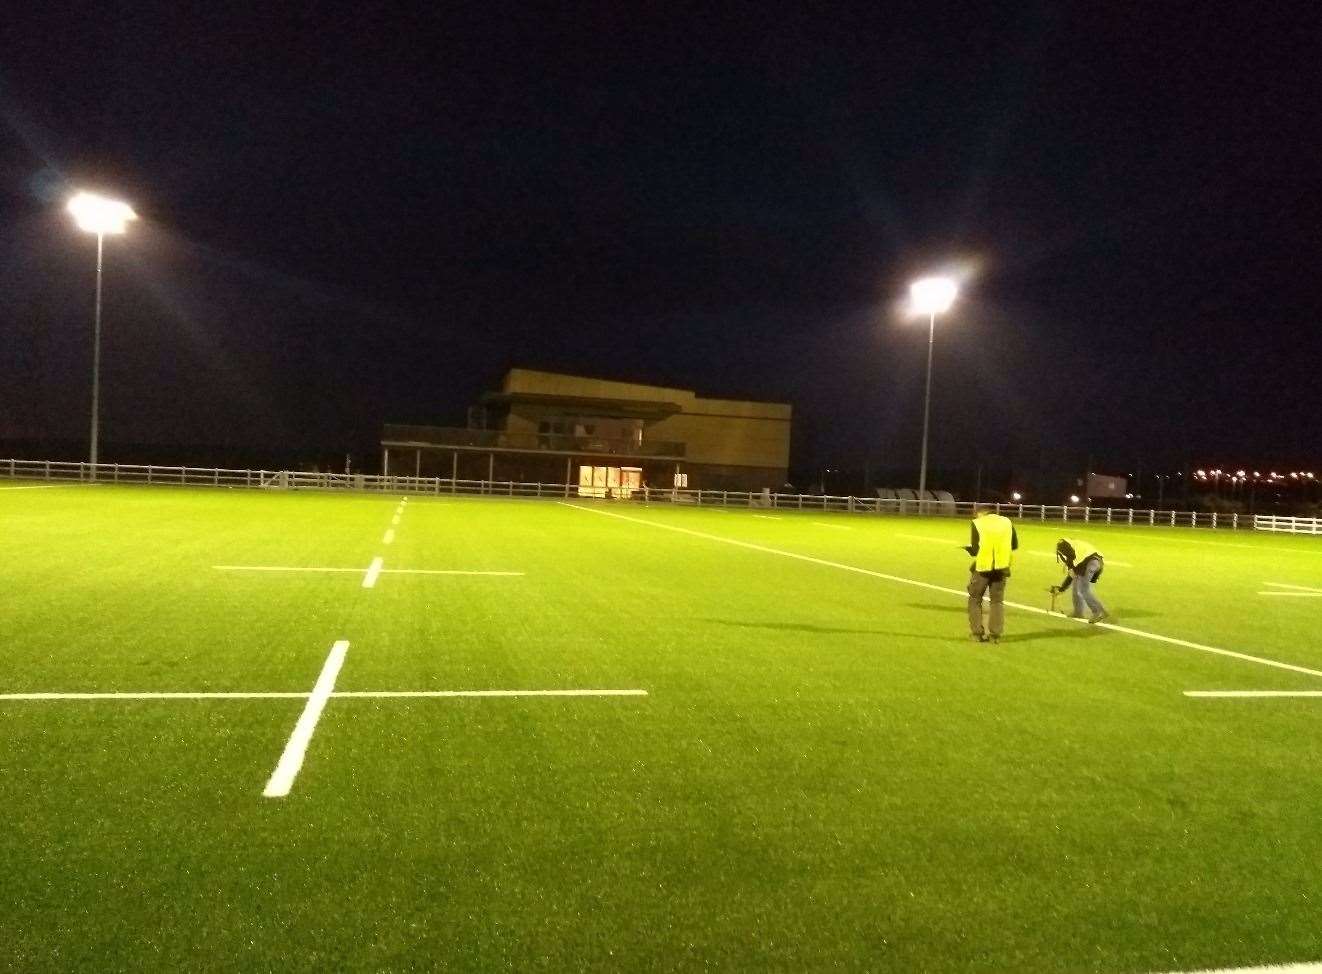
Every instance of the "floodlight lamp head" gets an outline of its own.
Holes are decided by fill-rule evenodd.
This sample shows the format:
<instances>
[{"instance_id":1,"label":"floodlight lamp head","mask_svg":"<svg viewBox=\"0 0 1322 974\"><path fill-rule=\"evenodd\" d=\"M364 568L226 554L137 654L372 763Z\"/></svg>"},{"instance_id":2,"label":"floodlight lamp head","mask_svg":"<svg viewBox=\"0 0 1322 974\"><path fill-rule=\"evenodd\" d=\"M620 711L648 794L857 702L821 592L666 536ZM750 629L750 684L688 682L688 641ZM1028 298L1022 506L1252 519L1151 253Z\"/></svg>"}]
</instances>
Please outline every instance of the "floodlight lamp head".
<instances>
[{"instance_id":1,"label":"floodlight lamp head","mask_svg":"<svg viewBox=\"0 0 1322 974\"><path fill-rule=\"evenodd\" d=\"M124 234L128 222L137 219L137 215L132 208L122 201L114 200L90 192L79 192L70 199L67 205L67 210L74 218L79 228L87 232L102 235Z\"/></svg>"},{"instance_id":2,"label":"floodlight lamp head","mask_svg":"<svg viewBox=\"0 0 1322 974\"><path fill-rule=\"evenodd\" d=\"M958 284L950 277L934 276L916 280L910 286L910 304L915 313L929 315L944 313L953 305L958 293Z\"/></svg>"}]
</instances>

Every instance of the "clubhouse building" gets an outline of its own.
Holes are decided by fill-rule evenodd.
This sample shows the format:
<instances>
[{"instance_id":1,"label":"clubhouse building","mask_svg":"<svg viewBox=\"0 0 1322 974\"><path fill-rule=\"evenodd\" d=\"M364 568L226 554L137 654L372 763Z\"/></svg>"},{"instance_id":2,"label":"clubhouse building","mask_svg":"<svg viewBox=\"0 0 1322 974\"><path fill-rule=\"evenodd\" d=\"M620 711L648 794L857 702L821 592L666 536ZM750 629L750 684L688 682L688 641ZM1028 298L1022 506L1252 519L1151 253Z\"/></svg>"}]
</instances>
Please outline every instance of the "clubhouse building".
<instances>
[{"instance_id":1,"label":"clubhouse building","mask_svg":"<svg viewBox=\"0 0 1322 974\"><path fill-rule=\"evenodd\" d=\"M470 408L467 428L385 425L382 439L383 473L475 480L576 484L584 495L625 494L640 486L740 490L778 489L787 479L791 412L789 404L704 398L689 390L596 379L517 368L507 372L499 391L482 395L480 403Z\"/></svg>"}]
</instances>

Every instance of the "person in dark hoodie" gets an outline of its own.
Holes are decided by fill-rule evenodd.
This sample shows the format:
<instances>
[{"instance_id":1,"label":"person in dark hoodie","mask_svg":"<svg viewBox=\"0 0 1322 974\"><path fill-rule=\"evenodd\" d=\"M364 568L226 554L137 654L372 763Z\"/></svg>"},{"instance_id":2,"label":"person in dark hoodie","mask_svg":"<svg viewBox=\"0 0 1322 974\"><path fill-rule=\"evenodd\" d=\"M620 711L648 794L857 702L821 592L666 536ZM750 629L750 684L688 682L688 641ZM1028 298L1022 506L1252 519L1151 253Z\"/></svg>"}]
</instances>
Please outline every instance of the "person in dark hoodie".
<instances>
[{"instance_id":1,"label":"person in dark hoodie","mask_svg":"<svg viewBox=\"0 0 1322 974\"><path fill-rule=\"evenodd\" d=\"M1104 564L1102 552L1084 540L1063 538L1058 540L1056 547L1057 560L1063 564L1067 574L1059 586L1054 587L1055 592L1071 590L1074 618L1086 618L1090 624L1100 623L1110 615L1094 593L1093 587L1102 575Z\"/></svg>"}]
</instances>

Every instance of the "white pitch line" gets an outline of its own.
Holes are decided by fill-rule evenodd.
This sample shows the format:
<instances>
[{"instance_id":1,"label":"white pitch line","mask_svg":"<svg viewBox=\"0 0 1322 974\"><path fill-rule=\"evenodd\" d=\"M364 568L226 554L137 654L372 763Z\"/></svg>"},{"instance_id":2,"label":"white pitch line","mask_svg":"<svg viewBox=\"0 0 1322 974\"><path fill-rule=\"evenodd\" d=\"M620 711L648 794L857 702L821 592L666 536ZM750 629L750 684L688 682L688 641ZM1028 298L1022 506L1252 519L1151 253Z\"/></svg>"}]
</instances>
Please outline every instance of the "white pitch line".
<instances>
[{"instance_id":1,"label":"white pitch line","mask_svg":"<svg viewBox=\"0 0 1322 974\"><path fill-rule=\"evenodd\" d=\"M1271 587L1318 594L1322 594L1322 588L1303 586L1293 584L1265 581L1264 580L1263 585Z\"/></svg>"},{"instance_id":2,"label":"white pitch line","mask_svg":"<svg viewBox=\"0 0 1322 974\"><path fill-rule=\"evenodd\" d=\"M756 513L751 516L755 518L766 519L773 519L778 520L783 518L782 516L774 515L756 514Z\"/></svg>"},{"instance_id":3,"label":"white pitch line","mask_svg":"<svg viewBox=\"0 0 1322 974\"><path fill-rule=\"evenodd\" d=\"M561 505L585 512L685 534L695 537L859 574L951 595L967 599L966 591L907 578L847 564L827 560L682 527L559 501ZM1219 648L1102 621L1093 625L1097 627L1155 641L1270 667L1322 677L1322 671L1276 660ZM1007 601L1004 605L1024 611L1049 616L1055 615L1048 609ZM1089 624L1084 619L1070 620L1082 624Z\"/></svg>"},{"instance_id":4,"label":"white pitch line","mask_svg":"<svg viewBox=\"0 0 1322 974\"><path fill-rule=\"evenodd\" d=\"M333 645L305 707L270 779L263 792L263 797L282 797L287 796L302 766L307 749L318 721L328 699L333 691L336 678L345 658L350 643L346 640L338 640Z\"/></svg>"},{"instance_id":5,"label":"white pitch line","mask_svg":"<svg viewBox=\"0 0 1322 974\"><path fill-rule=\"evenodd\" d=\"M1207 969L1190 972L1166 972L1166 974L1322 974L1322 963L1294 963L1292 964L1268 965L1238 968Z\"/></svg>"},{"instance_id":6,"label":"white pitch line","mask_svg":"<svg viewBox=\"0 0 1322 974\"><path fill-rule=\"evenodd\" d=\"M75 486L77 485L54 484L44 484L40 485L32 485L8 486L0 487L0 490L22 490L45 489L53 489L68 486Z\"/></svg>"},{"instance_id":7,"label":"white pitch line","mask_svg":"<svg viewBox=\"0 0 1322 974\"><path fill-rule=\"evenodd\" d=\"M379 576L382 570L383 558L377 555L373 560L366 571L362 583L362 587L369 589L374 587Z\"/></svg>"},{"instance_id":8,"label":"white pitch line","mask_svg":"<svg viewBox=\"0 0 1322 974\"><path fill-rule=\"evenodd\" d=\"M1196 698L1280 698L1303 697L1322 697L1322 690L1316 691L1254 691L1243 690L1239 691L1184 691L1185 696Z\"/></svg>"},{"instance_id":9,"label":"white pitch line","mask_svg":"<svg viewBox=\"0 0 1322 974\"><path fill-rule=\"evenodd\" d=\"M308 699L314 694L307 692L111 692L101 693L71 692L67 693L51 692L0 694L0 701L117 701L140 700L237 700L260 699ZM578 689L510 690L487 690L409 691L333 691L327 695L329 699L353 698L545 697L648 696L648 691L640 689Z\"/></svg>"},{"instance_id":10,"label":"white pitch line","mask_svg":"<svg viewBox=\"0 0 1322 974\"><path fill-rule=\"evenodd\" d=\"M1257 595L1272 596L1290 597L1313 598L1322 598L1322 592L1312 592L1278 591L1268 590L1256 592Z\"/></svg>"},{"instance_id":11,"label":"white pitch line","mask_svg":"<svg viewBox=\"0 0 1322 974\"><path fill-rule=\"evenodd\" d=\"M383 544L390 545L393 541L395 536L395 532L393 528L387 529L383 537Z\"/></svg>"},{"instance_id":12,"label":"white pitch line","mask_svg":"<svg viewBox=\"0 0 1322 974\"><path fill-rule=\"evenodd\" d=\"M77 692L44 692L0 694L0 701L125 700L158 700L251 699L305 699L311 695L306 692L109 692L99 693Z\"/></svg>"},{"instance_id":13,"label":"white pitch line","mask_svg":"<svg viewBox=\"0 0 1322 974\"><path fill-rule=\"evenodd\" d=\"M817 522L815 521L811 523L817 526L821 526L841 530L853 530L849 526L833 524L825 522Z\"/></svg>"}]
</instances>

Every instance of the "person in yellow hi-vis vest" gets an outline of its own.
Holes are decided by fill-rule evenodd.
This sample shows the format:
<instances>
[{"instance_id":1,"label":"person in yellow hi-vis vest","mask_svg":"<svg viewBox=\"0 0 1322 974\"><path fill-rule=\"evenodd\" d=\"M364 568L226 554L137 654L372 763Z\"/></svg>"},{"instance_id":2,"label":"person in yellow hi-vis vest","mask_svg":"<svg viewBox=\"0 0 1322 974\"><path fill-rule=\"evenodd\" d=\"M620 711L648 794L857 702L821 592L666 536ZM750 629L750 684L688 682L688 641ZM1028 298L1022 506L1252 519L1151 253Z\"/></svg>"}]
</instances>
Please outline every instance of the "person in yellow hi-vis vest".
<instances>
[{"instance_id":1,"label":"person in yellow hi-vis vest","mask_svg":"<svg viewBox=\"0 0 1322 974\"><path fill-rule=\"evenodd\" d=\"M1053 588L1056 593L1072 588L1073 618L1086 618L1090 624L1096 624L1108 618L1109 614L1093 591L1093 586L1101 577L1104 567L1104 560L1101 552L1094 546L1082 539L1058 539L1056 550L1057 558L1066 570L1066 576L1060 585ZM1090 614L1085 614L1085 607Z\"/></svg>"},{"instance_id":2,"label":"person in yellow hi-vis vest","mask_svg":"<svg viewBox=\"0 0 1322 974\"><path fill-rule=\"evenodd\" d=\"M968 618L972 637L981 642L998 642L1004 631L1004 593L1012 568L1014 553L1018 546L1017 532L1010 519L994 512L992 507L980 504L975 506L975 517L971 523L971 544L964 548L975 559L970 567ZM985 594L989 598L990 606L988 625L984 628L982 603Z\"/></svg>"}]
</instances>

